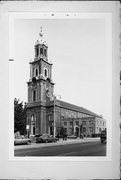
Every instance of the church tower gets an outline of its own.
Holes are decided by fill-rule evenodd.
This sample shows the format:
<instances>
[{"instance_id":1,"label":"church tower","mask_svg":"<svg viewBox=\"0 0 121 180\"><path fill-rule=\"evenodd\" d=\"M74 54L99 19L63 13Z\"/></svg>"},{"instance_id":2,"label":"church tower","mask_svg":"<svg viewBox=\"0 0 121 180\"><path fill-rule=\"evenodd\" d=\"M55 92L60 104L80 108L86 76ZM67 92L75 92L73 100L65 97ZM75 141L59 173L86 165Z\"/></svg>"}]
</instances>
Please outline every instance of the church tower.
<instances>
[{"instance_id":1,"label":"church tower","mask_svg":"<svg viewBox=\"0 0 121 180\"><path fill-rule=\"evenodd\" d=\"M28 89L28 93L27 112L27 125L29 125L29 131L30 135L48 133L48 121L46 115L46 106L47 108L49 101L50 103L50 97L53 97L53 92L54 84L52 81L52 65L48 60L48 47L45 41L43 41L43 36L42 27L41 27L39 35L39 39L35 44L35 56L33 61L31 62L30 63L30 78L28 82L27 81Z\"/></svg>"}]
</instances>

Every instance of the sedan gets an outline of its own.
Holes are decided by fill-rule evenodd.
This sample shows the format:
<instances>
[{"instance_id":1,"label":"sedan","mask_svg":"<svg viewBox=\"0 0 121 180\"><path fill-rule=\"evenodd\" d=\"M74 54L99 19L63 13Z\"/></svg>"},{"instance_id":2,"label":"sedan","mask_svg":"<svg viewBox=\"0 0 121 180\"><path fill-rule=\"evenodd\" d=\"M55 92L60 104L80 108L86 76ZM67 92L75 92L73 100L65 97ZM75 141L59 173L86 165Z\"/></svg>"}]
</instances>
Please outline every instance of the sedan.
<instances>
[{"instance_id":1,"label":"sedan","mask_svg":"<svg viewBox=\"0 0 121 180\"><path fill-rule=\"evenodd\" d=\"M41 135L41 136L36 138L36 143L43 143L52 142L56 142L57 140L57 138L55 138L52 136L48 134L45 134Z\"/></svg>"},{"instance_id":2,"label":"sedan","mask_svg":"<svg viewBox=\"0 0 121 180\"><path fill-rule=\"evenodd\" d=\"M21 145L30 144L31 140L28 138L23 138L19 137L21 138L15 138L14 141L14 145Z\"/></svg>"}]
</instances>

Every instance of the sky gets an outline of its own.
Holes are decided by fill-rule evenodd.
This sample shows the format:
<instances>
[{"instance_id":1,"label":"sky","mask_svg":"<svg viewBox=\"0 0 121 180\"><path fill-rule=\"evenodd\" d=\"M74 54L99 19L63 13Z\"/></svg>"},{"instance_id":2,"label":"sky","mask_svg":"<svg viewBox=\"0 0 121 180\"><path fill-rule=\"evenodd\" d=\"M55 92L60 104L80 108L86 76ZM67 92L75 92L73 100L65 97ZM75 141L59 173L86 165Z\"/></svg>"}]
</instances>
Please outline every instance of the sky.
<instances>
[{"instance_id":1,"label":"sky","mask_svg":"<svg viewBox=\"0 0 121 180\"><path fill-rule=\"evenodd\" d=\"M15 50L14 71L14 96L21 101L27 102L27 83L30 75L30 71L29 62L33 60L35 54L34 50L34 46L36 42L39 38L40 27L43 26L43 39L47 42L48 46L48 58L49 62L53 63L52 76L53 81L55 84L54 93L57 97L61 96L61 100L83 107L99 115L103 115L104 119L109 119L110 115L109 108L109 98L111 98L109 81L110 75L108 71L108 63L106 57L106 27L104 19L38 19L16 19L14 27L14 46Z\"/></svg>"}]
</instances>

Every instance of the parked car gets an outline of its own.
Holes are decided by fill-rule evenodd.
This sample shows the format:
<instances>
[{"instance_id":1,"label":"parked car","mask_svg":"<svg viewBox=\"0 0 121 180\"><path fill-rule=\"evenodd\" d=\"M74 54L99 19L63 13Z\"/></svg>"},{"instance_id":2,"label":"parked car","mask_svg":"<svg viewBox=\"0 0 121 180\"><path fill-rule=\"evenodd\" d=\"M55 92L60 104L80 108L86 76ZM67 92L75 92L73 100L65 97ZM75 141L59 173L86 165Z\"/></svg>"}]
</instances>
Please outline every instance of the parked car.
<instances>
[{"instance_id":1,"label":"parked car","mask_svg":"<svg viewBox=\"0 0 121 180\"><path fill-rule=\"evenodd\" d=\"M26 138L22 136L15 138L14 141L14 145L21 145L30 144L31 142L32 141L28 138Z\"/></svg>"},{"instance_id":2,"label":"parked car","mask_svg":"<svg viewBox=\"0 0 121 180\"><path fill-rule=\"evenodd\" d=\"M106 143L107 139L107 133L106 129L102 131L101 130L100 139L101 143L105 143L104 142Z\"/></svg>"},{"instance_id":3,"label":"parked car","mask_svg":"<svg viewBox=\"0 0 121 180\"><path fill-rule=\"evenodd\" d=\"M55 138L52 136L48 134L44 134L38 137L36 137L36 143L43 143L52 142L56 142L57 140L57 138Z\"/></svg>"},{"instance_id":4,"label":"parked car","mask_svg":"<svg viewBox=\"0 0 121 180\"><path fill-rule=\"evenodd\" d=\"M36 139L42 135L43 134L35 134L37 135L32 136L34 135L30 136L30 138L32 143L36 143Z\"/></svg>"}]
</instances>

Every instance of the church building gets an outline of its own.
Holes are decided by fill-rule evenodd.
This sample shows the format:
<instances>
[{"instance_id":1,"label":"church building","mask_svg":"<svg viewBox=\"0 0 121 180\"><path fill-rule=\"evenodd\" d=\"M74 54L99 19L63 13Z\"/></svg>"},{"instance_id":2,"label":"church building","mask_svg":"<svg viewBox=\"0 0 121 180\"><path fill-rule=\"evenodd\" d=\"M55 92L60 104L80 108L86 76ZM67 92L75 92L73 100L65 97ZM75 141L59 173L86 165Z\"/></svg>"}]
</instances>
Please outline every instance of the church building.
<instances>
[{"instance_id":1,"label":"church building","mask_svg":"<svg viewBox=\"0 0 121 180\"><path fill-rule=\"evenodd\" d=\"M72 104L62 101L58 99L54 96L54 83L52 79L52 63L49 62L48 57L48 48L47 43L43 41L43 37L42 28L39 34L40 38L35 44L35 55L34 59L30 64L30 78L28 82L27 81L28 91L27 114L27 125L29 128L29 135L32 136L39 134L42 134L47 133L51 135L55 135L60 134L61 129L63 128L66 133L70 136L74 135L78 136L82 133L86 136L90 136L98 134L106 127L106 122L103 118L103 117L96 114L82 107L76 106Z\"/></svg>"}]
</instances>

